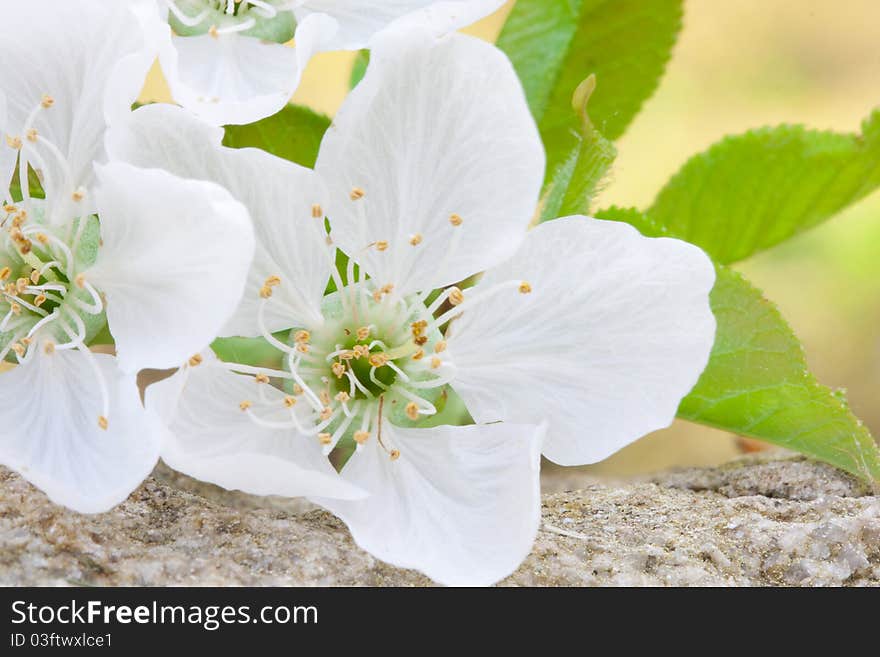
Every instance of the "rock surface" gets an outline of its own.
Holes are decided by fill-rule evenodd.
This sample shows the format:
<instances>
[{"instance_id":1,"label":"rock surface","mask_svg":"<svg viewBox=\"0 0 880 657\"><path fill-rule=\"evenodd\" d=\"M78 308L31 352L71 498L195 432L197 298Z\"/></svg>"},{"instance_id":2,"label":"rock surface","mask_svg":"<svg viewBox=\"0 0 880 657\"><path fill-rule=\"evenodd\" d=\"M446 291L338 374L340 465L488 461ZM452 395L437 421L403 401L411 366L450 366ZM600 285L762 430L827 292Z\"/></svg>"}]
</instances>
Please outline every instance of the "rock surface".
<instances>
[{"instance_id":1,"label":"rock surface","mask_svg":"<svg viewBox=\"0 0 880 657\"><path fill-rule=\"evenodd\" d=\"M880 585L880 499L844 473L800 458L775 456L740 460L720 468L681 470L658 475L647 481L614 484L585 479L572 470L561 476L551 471L545 482L557 492L576 484L580 490L545 495L542 527L531 555L503 585ZM343 525L332 516L294 501L253 498L189 481L161 467L128 500L110 513L83 517L50 504L44 496L11 471L0 468L0 585L425 585L431 582L417 573L388 566L355 547Z\"/></svg>"}]
</instances>

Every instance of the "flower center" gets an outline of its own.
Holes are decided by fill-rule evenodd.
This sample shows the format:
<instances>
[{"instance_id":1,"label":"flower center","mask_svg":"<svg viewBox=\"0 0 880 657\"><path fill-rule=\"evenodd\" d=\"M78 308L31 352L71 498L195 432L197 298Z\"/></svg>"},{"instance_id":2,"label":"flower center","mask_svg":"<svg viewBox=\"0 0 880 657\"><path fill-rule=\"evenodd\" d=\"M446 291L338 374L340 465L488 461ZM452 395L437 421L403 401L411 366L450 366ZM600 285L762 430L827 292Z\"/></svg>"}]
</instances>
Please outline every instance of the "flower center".
<instances>
[{"instance_id":1,"label":"flower center","mask_svg":"<svg viewBox=\"0 0 880 657\"><path fill-rule=\"evenodd\" d=\"M278 43L285 43L293 38L297 22L291 10L298 3L291 0L164 0L169 10L168 21L175 33L180 36L197 36L207 34L216 37L227 34L239 33L249 36Z\"/></svg>"},{"instance_id":2,"label":"flower center","mask_svg":"<svg viewBox=\"0 0 880 657\"><path fill-rule=\"evenodd\" d=\"M338 291L326 297L322 306L323 322L315 326L292 329L288 343L280 341L266 330L263 317L276 289L282 284L278 277L269 277L260 292L261 300L259 320L264 338L284 354L285 369L276 371L224 362L230 371L253 375L258 386L267 384L274 379L277 386L287 393L282 402L287 414L279 418L277 402L273 404L260 389L253 399L242 400L239 407L261 426L290 427L307 436L316 436L327 455L344 439L358 449L374 436L393 459L400 454L382 434L382 422L408 426L437 413L445 399L444 388L453 377L454 367L447 359L446 346L440 328L449 317L433 315L450 294L445 292L429 306L420 294L405 299L394 293L393 286L353 280L353 267L349 267L349 284L343 285L338 273L334 273Z\"/></svg>"}]
</instances>

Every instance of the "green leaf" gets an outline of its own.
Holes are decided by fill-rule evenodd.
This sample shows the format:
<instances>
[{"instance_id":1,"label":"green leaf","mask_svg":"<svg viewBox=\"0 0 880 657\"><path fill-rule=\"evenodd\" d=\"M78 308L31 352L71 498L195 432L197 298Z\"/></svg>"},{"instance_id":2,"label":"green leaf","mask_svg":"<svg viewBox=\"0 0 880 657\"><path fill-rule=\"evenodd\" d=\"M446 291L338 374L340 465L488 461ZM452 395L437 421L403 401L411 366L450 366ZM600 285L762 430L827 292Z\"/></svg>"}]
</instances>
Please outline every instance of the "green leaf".
<instances>
[{"instance_id":1,"label":"green leaf","mask_svg":"<svg viewBox=\"0 0 880 657\"><path fill-rule=\"evenodd\" d=\"M370 51L363 49L358 52L352 65L349 83L349 88L352 89L362 80L366 72L370 59Z\"/></svg>"},{"instance_id":2,"label":"green leaf","mask_svg":"<svg viewBox=\"0 0 880 657\"><path fill-rule=\"evenodd\" d=\"M518 0L498 40L498 46L508 54L523 84L532 113L538 124L547 155L547 168L539 222L570 214L586 213L602 179L607 173L617 153L610 141L619 137L658 84L680 27L682 13L681 0ZM573 96L589 82L591 88L582 101L572 101ZM587 99L590 103L588 123L584 115Z\"/></svg>"},{"instance_id":3,"label":"green leaf","mask_svg":"<svg viewBox=\"0 0 880 657\"><path fill-rule=\"evenodd\" d=\"M826 220L880 186L880 110L865 121L861 135L814 131L798 126L783 126L754 130L739 136L728 137L688 161L660 192L648 214L667 228L670 234L701 246L718 262L726 264L738 261L787 239Z\"/></svg>"},{"instance_id":4,"label":"green leaf","mask_svg":"<svg viewBox=\"0 0 880 657\"><path fill-rule=\"evenodd\" d=\"M283 369L283 354L275 347L262 337L251 338L239 337L218 338L210 345L213 351L222 361L261 367L265 367L273 369ZM288 337L288 331L283 331L272 335L279 340L286 343Z\"/></svg>"},{"instance_id":5,"label":"green leaf","mask_svg":"<svg viewBox=\"0 0 880 657\"><path fill-rule=\"evenodd\" d=\"M880 481L880 451L870 433L849 409L843 393L821 386L808 370L802 346L776 307L738 273L718 264L718 277L710 299L718 325L715 344L707 367L692 392L682 401L678 414L681 418L770 442L822 460L867 480ZM610 208L596 214L599 218L628 222L648 236L663 236L667 231L654 220L633 209Z\"/></svg>"},{"instance_id":6,"label":"green leaf","mask_svg":"<svg viewBox=\"0 0 880 657\"><path fill-rule=\"evenodd\" d=\"M573 133L573 145L567 158L548 173L543 192L540 212L538 221L542 222L574 214L589 213L590 203L597 192L600 184L608 172L616 157L616 148L593 127L587 112L587 106L596 84L595 76L590 75L576 90L572 104L581 118L582 128L580 133Z\"/></svg>"},{"instance_id":7,"label":"green leaf","mask_svg":"<svg viewBox=\"0 0 880 657\"><path fill-rule=\"evenodd\" d=\"M612 206L594 213L595 218L605 220L622 222L632 225L643 235L649 237L662 237L667 236L666 230L658 223L650 217L646 215L636 208L624 208Z\"/></svg>"},{"instance_id":8,"label":"green leaf","mask_svg":"<svg viewBox=\"0 0 880 657\"><path fill-rule=\"evenodd\" d=\"M310 168L314 167L322 138L331 121L329 117L302 106L288 105L277 114L248 125L226 126L225 131L224 145L235 148L253 147L262 149L280 157Z\"/></svg>"},{"instance_id":9,"label":"green leaf","mask_svg":"<svg viewBox=\"0 0 880 657\"><path fill-rule=\"evenodd\" d=\"M523 83L532 112L538 122L553 166L571 150L563 147L561 158L557 152L575 121L569 102L577 86L590 74L596 74L599 88L591 104L591 116L597 129L611 140L621 136L644 102L655 90L669 58L681 24L682 0L517 0L497 43L509 56Z\"/></svg>"},{"instance_id":10,"label":"green leaf","mask_svg":"<svg viewBox=\"0 0 880 657\"><path fill-rule=\"evenodd\" d=\"M850 411L843 392L831 390L819 384L808 370L802 346L775 306L739 274L719 265L719 277L711 296L713 310L718 322L718 331L709 366L690 395L683 400L679 410L679 417L761 439L823 460L867 480L880 481L880 451L868 430Z\"/></svg>"}]
</instances>

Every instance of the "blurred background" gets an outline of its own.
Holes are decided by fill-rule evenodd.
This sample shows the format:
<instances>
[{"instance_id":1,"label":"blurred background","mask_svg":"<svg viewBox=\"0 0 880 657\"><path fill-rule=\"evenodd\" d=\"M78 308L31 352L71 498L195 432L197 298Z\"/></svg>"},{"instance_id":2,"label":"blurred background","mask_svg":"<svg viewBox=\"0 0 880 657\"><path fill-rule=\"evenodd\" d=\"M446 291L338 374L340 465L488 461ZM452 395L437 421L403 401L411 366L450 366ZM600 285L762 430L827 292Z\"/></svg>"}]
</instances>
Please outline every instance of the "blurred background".
<instances>
[{"instance_id":1,"label":"blurred background","mask_svg":"<svg viewBox=\"0 0 880 657\"><path fill-rule=\"evenodd\" d=\"M663 184L690 157L727 134L778 123L801 123L814 128L856 132L862 119L880 102L880 6L876 0L686 0L683 29L662 83L618 144L619 156L598 204L647 207ZM824 225L741 265L740 269L778 305L804 343L812 370L825 385L847 389L853 411L868 424L875 436L880 435L880 195L876 193ZM706 427L682 423L651 435L587 471L612 477L641 474L677 465L712 465L761 446ZM333 115L346 94L353 53L329 53L313 59L294 100ZM509 2L502 10L466 31L493 41L514 2ZM168 100L168 95L157 69L153 71L141 100Z\"/></svg>"}]
</instances>

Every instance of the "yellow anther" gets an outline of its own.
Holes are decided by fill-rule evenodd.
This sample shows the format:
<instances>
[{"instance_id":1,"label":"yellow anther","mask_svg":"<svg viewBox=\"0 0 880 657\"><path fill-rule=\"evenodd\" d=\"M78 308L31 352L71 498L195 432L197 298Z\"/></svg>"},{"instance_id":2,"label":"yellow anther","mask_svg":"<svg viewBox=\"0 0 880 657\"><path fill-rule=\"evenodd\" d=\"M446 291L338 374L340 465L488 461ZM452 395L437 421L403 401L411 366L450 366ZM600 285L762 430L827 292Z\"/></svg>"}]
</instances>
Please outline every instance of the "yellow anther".
<instances>
[{"instance_id":1,"label":"yellow anther","mask_svg":"<svg viewBox=\"0 0 880 657\"><path fill-rule=\"evenodd\" d=\"M36 238L39 243L43 245L46 245L49 241L49 239L47 235L43 233L36 233Z\"/></svg>"},{"instance_id":2,"label":"yellow anther","mask_svg":"<svg viewBox=\"0 0 880 657\"><path fill-rule=\"evenodd\" d=\"M414 402L410 402L405 406L405 411L407 416L410 420L415 421L419 419L419 410L418 405Z\"/></svg>"},{"instance_id":3,"label":"yellow anther","mask_svg":"<svg viewBox=\"0 0 880 657\"><path fill-rule=\"evenodd\" d=\"M356 334L358 340L363 341L367 340L370 335L371 330L369 326L365 326L357 329Z\"/></svg>"},{"instance_id":4,"label":"yellow anther","mask_svg":"<svg viewBox=\"0 0 880 657\"><path fill-rule=\"evenodd\" d=\"M39 307L44 304L47 300L47 298L44 294L40 294L34 299L33 304L38 307Z\"/></svg>"},{"instance_id":5,"label":"yellow anther","mask_svg":"<svg viewBox=\"0 0 880 657\"><path fill-rule=\"evenodd\" d=\"M385 366L389 360L387 354L381 352L373 354L369 357L369 362L372 366L377 368Z\"/></svg>"},{"instance_id":6,"label":"yellow anther","mask_svg":"<svg viewBox=\"0 0 880 657\"><path fill-rule=\"evenodd\" d=\"M310 332L306 330L300 330L295 333L294 338L295 343L308 343L311 338Z\"/></svg>"},{"instance_id":7,"label":"yellow anther","mask_svg":"<svg viewBox=\"0 0 880 657\"><path fill-rule=\"evenodd\" d=\"M518 289L520 293L524 294L528 294L532 292L532 288L530 284L526 281L522 281Z\"/></svg>"},{"instance_id":8,"label":"yellow anther","mask_svg":"<svg viewBox=\"0 0 880 657\"><path fill-rule=\"evenodd\" d=\"M420 233L416 233L410 237L409 243L413 246L417 246L418 245L423 241L423 237Z\"/></svg>"},{"instance_id":9,"label":"yellow anther","mask_svg":"<svg viewBox=\"0 0 880 657\"><path fill-rule=\"evenodd\" d=\"M301 353L305 354L309 352L309 345L306 343L300 343L296 345L296 350Z\"/></svg>"},{"instance_id":10,"label":"yellow anther","mask_svg":"<svg viewBox=\"0 0 880 657\"><path fill-rule=\"evenodd\" d=\"M449 302L454 306L460 305L464 300L464 295L462 291L457 287L452 287L449 291L448 298Z\"/></svg>"},{"instance_id":11,"label":"yellow anther","mask_svg":"<svg viewBox=\"0 0 880 657\"><path fill-rule=\"evenodd\" d=\"M51 108L55 102L54 98L48 94L43 94L41 100L41 106L45 109Z\"/></svg>"},{"instance_id":12,"label":"yellow anther","mask_svg":"<svg viewBox=\"0 0 880 657\"><path fill-rule=\"evenodd\" d=\"M208 34L215 39L219 37L219 33L217 28L216 25L212 25L208 30Z\"/></svg>"},{"instance_id":13,"label":"yellow anther","mask_svg":"<svg viewBox=\"0 0 880 657\"><path fill-rule=\"evenodd\" d=\"M35 128L31 128L26 131L26 137L30 142L35 143L38 138L38 132Z\"/></svg>"},{"instance_id":14,"label":"yellow anther","mask_svg":"<svg viewBox=\"0 0 880 657\"><path fill-rule=\"evenodd\" d=\"M268 384L270 380L268 376L262 373L255 375L254 379L257 384Z\"/></svg>"},{"instance_id":15,"label":"yellow anther","mask_svg":"<svg viewBox=\"0 0 880 657\"><path fill-rule=\"evenodd\" d=\"M356 359L357 358L365 357L369 355L369 348L365 345L355 345L352 350L353 353Z\"/></svg>"},{"instance_id":16,"label":"yellow anther","mask_svg":"<svg viewBox=\"0 0 880 657\"><path fill-rule=\"evenodd\" d=\"M19 209L13 204L5 204L3 207L4 211L8 214L10 214L14 213Z\"/></svg>"},{"instance_id":17,"label":"yellow anther","mask_svg":"<svg viewBox=\"0 0 880 657\"><path fill-rule=\"evenodd\" d=\"M30 253L32 249L32 242L27 239L23 239L19 241L19 250L24 256Z\"/></svg>"},{"instance_id":18,"label":"yellow anther","mask_svg":"<svg viewBox=\"0 0 880 657\"><path fill-rule=\"evenodd\" d=\"M76 202L82 201L86 193L84 187L78 187L71 195L72 199Z\"/></svg>"},{"instance_id":19,"label":"yellow anther","mask_svg":"<svg viewBox=\"0 0 880 657\"><path fill-rule=\"evenodd\" d=\"M456 213L452 213L449 218L450 223L454 226L460 226L463 222L462 217Z\"/></svg>"},{"instance_id":20,"label":"yellow anther","mask_svg":"<svg viewBox=\"0 0 880 657\"><path fill-rule=\"evenodd\" d=\"M239 405L240 410L244 412L248 411L252 406L252 402L248 400L243 400Z\"/></svg>"},{"instance_id":21,"label":"yellow anther","mask_svg":"<svg viewBox=\"0 0 880 657\"><path fill-rule=\"evenodd\" d=\"M21 343L26 346L28 346L33 343L33 338L32 338L25 337L21 339Z\"/></svg>"},{"instance_id":22,"label":"yellow anther","mask_svg":"<svg viewBox=\"0 0 880 657\"><path fill-rule=\"evenodd\" d=\"M203 362L203 358L201 354L195 354L188 359L188 366L195 367L199 365Z\"/></svg>"},{"instance_id":23,"label":"yellow anther","mask_svg":"<svg viewBox=\"0 0 880 657\"><path fill-rule=\"evenodd\" d=\"M98 426L103 430L107 430L108 428L108 419L104 416L102 415L98 417Z\"/></svg>"},{"instance_id":24,"label":"yellow anther","mask_svg":"<svg viewBox=\"0 0 880 657\"><path fill-rule=\"evenodd\" d=\"M20 305L16 303L11 303L10 306L10 311L15 315L20 315L22 311L22 309Z\"/></svg>"},{"instance_id":25,"label":"yellow anther","mask_svg":"<svg viewBox=\"0 0 880 657\"><path fill-rule=\"evenodd\" d=\"M4 285L4 292L11 296L17 296L17 292L15 284L11 282Z\"/></svg>"},{"instance_id":26,"label":"yellow anther","mask_svg":"<svg viewBox=\"0 0 880 657\"><path fill-rule=\"evenodd\" d=\"M320 414L320 419L323 421L329 420L332 415L332 409L328 406L323 409Z\"/></svg>"},{"instance_id":27,"label":"yellow anther","mask_svg":"<svg viewBox=\"0 0 880 657\"><path fill-rule=\"evenodd\" d=\"M380 288L380 291L384 294L389 294L393 291L394 287L394 285L390 283L387 283Z\"/></svg>"},{"instance_id":28,"label":"yellow anther","mask_svg":"<svg viewBox=\"0 0 880 657\"><path fill-rule=\"evenodd\" d=\"M359 200L365 196L365 192L362 188L358 187L354 187L350 193L350 198L353 202Z\"/></svg>"},{"instance_id":29,"label":"yellow anther","mask_svg":"<svg viewBox=\"0 0 880 657\"><path fill-rule=\"evenodd\" d=\"M297 399L293 396L287 395L284 399L284 403L285 407L290 408L291 408L297 403Z\"/></svg>"},{"instance_id":30,"label":"yellow anther","mask_svg":"<svg viewBox=\"0 0 880 657\"><path fill-rule=\"evenodd\" d=\"M79 274L75 277L74 281L77 287L82 288L84 288L85 284L85 277L83 274Z\"/></svg>"},{"instance_id":31,"label":"yellow anther","mask_svg":"<svg viewBox=\"0 0 880 657\"><path fill-rule=\"evenodd\" d=\"M320 219L324 217L324 212L322 206L319 204L313 204L311 207L311 213L313 218Z\"/></svg>"},{"instance_id":32,"label":"yellow anther","mask_svg":"<svg viewBox=\"0 0 880 657\"><path fill-rule=\"evenodd\" d=\"M414 343L418 346L420 347L425 345L428 341L428 337L423 335L414 338Z\"/></svg>"},{"instance_id":33,"label":"yellow anther","mask_svg":"<svg viewBox=\"0 0 880 657\"><path fill-rule=\"evenodd\" d=\"M341 403L347 403L350 399L350 395L344 391L340 391L335 397L335 400Z\"/></svg>"},{"instance_id":34,"label":"yellow anther","mask_svg":"<svg viewBox=\"0 0 880 657\"><path fill-rule=\"evenodd\" d=\"M364 444L370 437L370 433L366 431L359 430L354 433L353 437L356 443L360 444Z\"/></svg>"},{"instance_id":35,"label":"yellow anther","mask_svg":"<svg viewBox=\"0 0 880 657\"><path fill-rule=\"evenodd\" d=\"M338 359L345 361L352 360L355 356L354 352L346 350L338 354Z\"/></svg>"},{"instance_id":36,"label":"yellow anther","mask_svg":"<svg viewBox=\"0 0 880 657\"><path fill-rule=\"evenodd\" d=\"M325 407L330 405L330 393L326 390L322 390L319 395L319 399Z\"/></svg>"},{"instance_id":37,"label":"yellow anther","mask_svg":"<svg viewBox=\"0 0 880 657\"><path fill-rule=\"evenodd\" d=\"M31 282L35 285L37 284L41 277L39 270L34 269L31 273L29 279L30 277Z\"/></svg>"},{"instance_id":38,"label":"yellow anther","mask_svg":"<svg viewBox=\"0 0 880 657\"><path fill-rule=\"evenodd\" d=\"M4 281L9 278L11 274L11 270L9 266L4 266L0 271L0 281Z\"/></svg>"},{"instance_id":39,"label":"yellow anther","mask_svg":"<svg viewBox=\"0 0 880 657\"><path fill-rule=\"evenodd\" d=\"M29 278L22 277L17 279L16 284L16 288L18 293L22 293L29 285Z\"/></svg>"},{"instance_id":40,"label":"yellow anther","mask_svg":"<svg viewBox=\"0 0 880 657\"><path fill-rule=\"evenodd\" d=\"M346 371L345 367L342 363L338 362L334 362L331 367L332 372L336 377L341 379L344 375Z\"/></svg>"},{"instance_id":41,"label":"yellow anther","mask_svg":"<svg viewBox=\"0 0 880 657\"><path fill-rule=\"evenodd\" d=\"M431 359L431 368L433 369L437 369L442 365L442 361L439 357L435 356L434 355Z\"/></svg>"},{"instance_id":42,"label":"yellow anther","mask_svg":"<svg viewBox=\"0 0 880 657\"><path fill-rule=\"evenodd\" d=\"M329 433L319 433L318 436L320 444L327 445L331 444L332 440L332 435Z\"/></svg>"},{"instance_id":43,"label":"yellow anther","mask_svg":"<svg viewBox=\"0 0 880 657\"><path fill-rule=\"evenodd\" d=\"M292 388L293 392L295 395L299 395L303 394L304 390L302 386L298 384L294 384Z\"/></svg>"},{"instance_id":44,"label":"yellow anther","mask_svg":"<svg viewBox=\"0 0 880 657\"><path fill-rule=\"evenodd\" d=\"M393 449L389 454L390 460L395 461L400 458L400 454L399 450Z\"/></svg>"},{"instance_id":45,"label":"yellow anther","mask_svg":"<svg viewBox=\"0 0 880 657\"><path fill-rule=\"evenodd\" d=\"M388 241L384 240L380 240L376 242L375 241L375 246L378 251L383 252L387 250L389 246L389 245Z\"/></svg>"},{"instance_id":46,"label":"yellow anther","mask_svg":"<svg viewBox=\"0 0 880 657\"><path fill-rule=\"evenodd\" d=\"M12 349L19 357L23 357L24 356L26 351L24 346L18 343L16 343L12 345Z\"/></svg>"},{"instance_id":47,"label":"yellow anther","mask_svg":"<svg viewBox=\"0 0 880 657\"><path fill-rule=\"evenodd\" d=\"M442 340L437 342L434 346L434 352L438 354L443 352L446 350L447 346L447 342Z\"/></svg>"},{"instance_id":48,"label":"yellow anther","mask_svg":"<svg viewBox=\"0 0 880 657\"><path fill-rule=\"evenodd\" d=\"M6 138L6 142L9 147L19 151L22 147L22 141L20 137L7 135Z\"/></svg>"},{"instance_id":49,"label":"yellow anther","mask_svg":"<svg viewBox=\"0 0 880 657\"><path fill-rule=\"evenodd\" d=\"M259 294L261 298L265 299L269 299L272 295L272 288L265 285L260 288Z\"/></svg>"},{"instance_id":50,"label":"yellow anther","mask_svg":"<svg viewBox=\"0 0 880 657\"><path fill-rule=\"evenodd\" d=\"M413 353L412 360L418 361L422 359L425 355L425 354L424 350L420 348L414 354Z\"/></svg>"},{"instance_id":51,"label":"yellow anther","mask_svg":"<svg viewBox=\"0 0 880 657\"><path fill-rule=\"evenodd\" d=\"M52 355L55 351L55 343L51 342L52 341L47 341L44 345L44 352L48 355Z\"/></svg>"},{"instance_id":52,"label":"yellow anther","mask_svg":"<svg viewBox=\"0 0 880 657\"><path fill-rule=\"evenodd\" d=\"M275 287L281 285L281 278L275 275L268 277L265 281L264 285L267 287Z\"/></svg>"}]
</instances>

